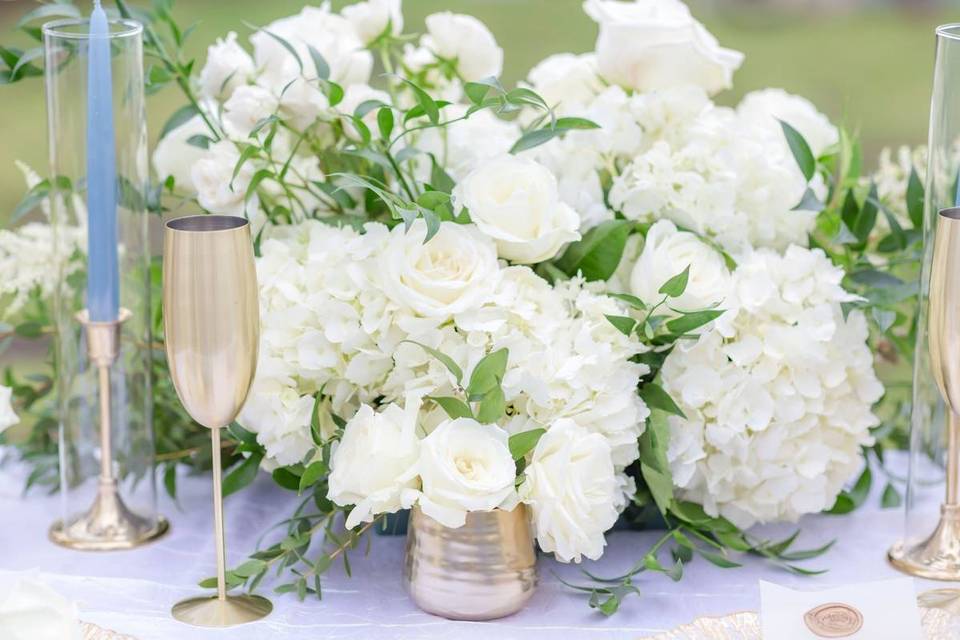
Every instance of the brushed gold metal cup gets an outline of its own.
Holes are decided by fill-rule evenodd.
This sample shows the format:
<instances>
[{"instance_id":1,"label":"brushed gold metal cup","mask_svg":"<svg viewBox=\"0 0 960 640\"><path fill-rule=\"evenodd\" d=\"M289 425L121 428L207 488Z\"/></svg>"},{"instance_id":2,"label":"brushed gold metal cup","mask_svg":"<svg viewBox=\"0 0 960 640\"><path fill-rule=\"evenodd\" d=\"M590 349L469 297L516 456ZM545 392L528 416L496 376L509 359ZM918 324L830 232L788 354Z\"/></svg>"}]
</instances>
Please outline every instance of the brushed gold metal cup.
<instances>
[{"instance_id":1,"label":"brushed gold metal cup","mask_svg":"<svg viewBox=\"0 0 960 640\"><path fill-rule=\"evenodd\" d=\"M522 609L535 591L537 580L536 557L527 508L521 503L511 511L468 512L464 526L455 529L444 526L415 507L411 510L404 565L404 584L414 603L423 610L449 619L479 621L505 617Z\"/></svg>"},{"instance_id":2,"label":"brushed gold metal cup","mask_svg":"<svg viewBox=\"0 0 960 640\"><path fill-rule=\"evenodd\" d=\"M960 415L960 294L960 208L948 208L938 211L930 278L928 324L931 367L938 387L948 407L948 424L946 498L941 507L941 518L936 528L928 538L918 544L896 543L887 556L893 566L909 574L932 579L953 581L960 580Z\"/></svg>"},{"instance_id":3,"label":"brushed gold metal cup","mask_svg":"<svg viewBox=\"0 0 960 640\"><path fill-rule=\"evenodd\" d=\"M239 217L214 215L196 215L170 220L165 226L163 272L163 303L166 349L171 377L183 406L196 421L211 429L215 533L218 587L217 596L192 598L178 603L172 609L173 618L189 624L207 627L226 627L261 619L273 611L270 601L260 596L227 594L225 575L225 537L222 502L220 429L230 424L242 409L255 374L259 340L259 317L258 294L251 235L248 221Z\"/></svg>"}]
</instances>

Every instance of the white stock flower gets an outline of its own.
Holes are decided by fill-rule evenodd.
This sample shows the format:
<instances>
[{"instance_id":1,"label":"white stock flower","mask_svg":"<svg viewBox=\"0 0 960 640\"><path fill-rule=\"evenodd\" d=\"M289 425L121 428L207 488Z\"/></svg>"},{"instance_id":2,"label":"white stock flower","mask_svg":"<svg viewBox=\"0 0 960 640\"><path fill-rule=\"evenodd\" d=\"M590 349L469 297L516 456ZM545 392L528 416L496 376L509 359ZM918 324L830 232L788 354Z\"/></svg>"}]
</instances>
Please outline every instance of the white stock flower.
<instances>
[{"instance_id":1,"label":"white stock flower","mask_svg":"<svg viewBox=\"0 0 960 640\"><path fill-rule=\"evenodd\" d=\"M499 270L494 243L474 226L442 222L438 232L428 242L424 242L427 230L425 222L420 218L407 230L400 224L391 231L391 239L379 257L386 295L421 316L445 317L479 307L490 298L496 285Z\"/></svg>"},{"instance_id":2,"label":"white stock flower","mask_svg":"<svg viewBox=\"0 0 960 640\"><path fill-rule=\"evenodd\" d=\"M300 463L309 449L314 446L309 429L314 402L314 398L308 394L301 395L294 389L282 384L278 380L263 376L260 368L270 370L270 362L260 362L258 368L258 377L252 386L251 391L238 419L241 424L248 425L270 424L271 429L259 429L257 440L266 450L272 467L285 466Z\"/></svg>"},{"instance_id":3,"label":"white stock flower","mask_svg":"<svg viewBox=\"0 0 960 640\"><path fill-rule=\"evenodd\" d=\"M643 249L633 268L630 278L630 291L647 304L654 305L660 302L664 296L658 292L665 282L689 267L688 283L682 296L670 299L670 307L685 311L692 311L710 308L724 300L730 283L730 273L721 254L698 238L695 234L680 230L669 220L661 220L654 224L647 233Z\"/></svg>"},{"instance_id":4,"label":"white stock flower","mask_svg":"<svg viewBox=\"0 0 960 640\"><path fill-rule=\"evenodd\" d=\"M403 508L408 508L417 500L418 491L417 464L420 452L420 441L417 435L417 418L420 407L420 398L409 397L403 409L391 403L378 413L365 403L345 425L343 435L331 458L328 498L340 506L355 505L345 523L346 528L352 528L363 522L369 522L378 514L395 512Z\"/></svg>"},{"instance_id":5,"label":"white stock flower","mask_svg":"<svg viewBox=\"0 0 960 640\"><path fill-rule=\"evenodd\" d=\"M192 176L192 167L205 155L205 149L187 142L191 137L203 135L209 136L210 132L201 115L196 115L183 124L173 129L158 141L153 157L153 163L158 176L162 181L173 175L176 190L181 193L192 194L196 192Z\"/></svg>"},{"instance_id":6,"label":"white stock flower","mask_svg":"<svg viewBox=\"0 0 960 640\"><path fill-rule=\"evenodd\" d=\"M791 246L784 255L761 249L744 260L734 273L725 313L694 343L681 343L668 357L662 369L662 385L678 403L688 419L669 417L670 442L668 456L679 497L702 504L709 515L722 515L743 528L755 523L790 520L831 507L844 484L862 466L860 448L873 442L868 430L880 422L870 409L884 391L875 374L864 315L853 310L845 321L839 305L855 298L840 287L843 273L820 251Z\"/></svg>"},{"instance_id":7,"label":"white stock flower","mask_svg":"<svg viewBox=\"0 0 960 640\"><path fill-rule=\"evenodd\" d=\"M683 85L697 85L712 94L731 86L733 73L743 62L743 53L720 47L715 37L691 15L686 5L679 0L636 0L629 2L614 0L585 0L584 11L601 26L596 48L599 75L608 81L629 89L640 91Z\"/></svg>"},{"instance_id":8,"label":"white stock flower","mask_svg":"<svg viewBox=\"0 0 960 640\"><path fill-rule=\"evenodd\" d=\"M211 145L202 156L192 165L191 176L200 206L211 213L244 216L246 210L245 193L255 170L250 163L245 163L234 178L234 169L240 157L235 144L225 139ZM255 198L250 199L251 212L257 209Z\"/></svg>"},{"instance_id":9,"label":"white stock flower","mask_svg":"<svg viewBox=\"0 0 960 640\"><path fill-rule=\"evenodd\" d=\"M430 14L426 19L427 34L421 39L421 44L442 59L456 61L458 73L467 82L480 80L491 76L498 77L502 71L504 54L489 29L479 20L473 16L448 12Z\"/></svg>"},{"instance_id":10,"label":"white stock flower","mask_svg":"<svg viewBox=\"0 0 960 640\"><path fill-rule=\"evenodd\" d=\"M619 515L616 507L621 489L618 484L608 442L599 434L591 433L571 420L559 420L541 437L525 470L525 480L519 489L520 499L531 507L535 533L540 547L544 552L551 552L562 562L579 562L583 556L596 561L601 555L606 542L603 534L614 525Z\"/></svg>"},{"instance_id":11,"label":"white stock flower","mask_svg":"<svg viewBox=\"0 0 960 640\"><path fill-rule=\"evenodd\" d=\"M513 509L517 500L515 488L516 466L508 446L508 433L495 425L482 425L469 417L446 421L421 441L420 457L417 467L422 483L422 494L417 502L423 513L447 527L456 528L464 524L468 511L490 511L498 508Z\"/></svg>"},{"instance_id":12,"label":"white stock flower","mask_svg":"<svg viewBox=\"0 0 960 640\"><path fill-rule=\"evenodd\" d=\"M9 428L19 423L19 419L12 405L12 388L6 386L0 385L0 435Z\"/></svg>"},{"instance_id":13,"label":"white stock flower","mask_svg":"<svg viewBox=\"0 0 960 640\"><path fill-rule=\"evenodd\" d=\"M765 126L786 141L779 121L784 121L798 131L805 139L815 156L819 156L829 147L839 142L839 133L836 127L806 98L788 93L781 89L769 88L748 93L737 107L738 116L746 121L759 126Z\"/></svg>"},{"instance_id":14,"label":"white stock flower","mask_svg":"<svg viewBox=\"0 0 960 640\"><path fill-rule=\"evenodd\" d=\"M256 71L253 59L237 42L237 33L230 31L226 38L220 38L208 48L207 60L200 74L200 84L203 96L208 98L227 99L235 89L247 83Z\"/></svg>"},{"instance_id":15,"label":"white stock flower","mask_svg":"<svg viewBox=\"0 0 960 640\"><path fill-rule=\"evenodd\" d=\"M556 107L560 112L573 115L577 110L590 103L604 88L596 69L596 57L592 54L580 54L563 53L551 55L539 63L528 73L527 82L551 107Z\"/></svg>"},{"instance_id":16,"label":"white stock flower","mask_svg":"<svg viewBox=\"0 0 960 640\"><path fill-rule=\"evenodd\" d=\"M485 162L468 175L455 189L453 194L457 204L468 208L472 220L481 231L496 241L500 257L516 262L527 264L542 262L555 256L565 244L581 238L577 230L581 224L578 215L570 206L560 200L556 178L546 167L532 160L511 155L503 155Z\"/></svg>"},{"instance_id":17,"label":"white stock flower","mask_svg":"<svg viewBox=\"0 0 960 640\"><path fill-rule=\"evenodd\" d=\"M341 14L353 25L358 35L365 44L369 44L387 32L388 26L390 35L397 36L402 35L404 23L402 12L401 0L366 0L366 1L346 6L341 10Z\"/></svg>"},{"instance_id":18,"label":"white stock flower","mask_svg":"<svg viewBox=\"0 0 960 640\"><path fill-rule=\"evenodd\" d=\"M247 138L258 122L274 113L278 106L278 100L268 89L255 85L244 85L236 89L224 104L223 120L229 134L234 138L243 139Z\"/></svg>"},{"instance_id":19,"label":"white stock flower","mask_svg":"<svg viewBox=\"0 0 960 640\"><path fill-rule=\"evenodd\" d=\"M69 260L77 252L86 253L86 233L83 227L61 226L59 235L60 249L56 250L54 228L48 223L31 222L12 229L0 229L0 273L4 274L0 280L0 318L11 318L27 304L33 291L38 291L42 300L51 301L61 277L65 279L83 268L84 259ZM61 261L63 273L58 273L57 259Z\"/></svg>"}]
</instances>

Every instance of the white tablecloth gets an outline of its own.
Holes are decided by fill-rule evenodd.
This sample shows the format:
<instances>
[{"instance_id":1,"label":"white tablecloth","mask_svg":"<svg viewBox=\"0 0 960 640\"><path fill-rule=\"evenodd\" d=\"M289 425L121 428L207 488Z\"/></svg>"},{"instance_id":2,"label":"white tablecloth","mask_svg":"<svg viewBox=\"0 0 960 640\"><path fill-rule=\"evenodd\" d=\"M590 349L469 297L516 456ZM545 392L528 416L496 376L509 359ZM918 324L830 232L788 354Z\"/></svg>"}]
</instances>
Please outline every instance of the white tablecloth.
<instances>
[{"instance_id":1,"label":"white tablecloth","mask_svg":"<svg viewBox=\"0 0 960 640\"><path fill-rule=\"evenodd\" d=\"M759 558L744 557L745 567L723 570L699 558L687 566L683 580L676 583L659 574L641 574L637 580L643 596L626 599L619 613L609 619L589 609L584 599L558 583L553 572L575 582L582 579L577 565L563 565L545 557L540 560L541 585L527 607L517 615L489 623L450 622L421 612L408 600L400 583L404 538L373 536L371 552L364 557L362 547L352 554L352 579L337 566L325 576L323 601L298 602L294 595L271 595L276 610L267 620L228 630L195 629L170 619L170 606L180 599L201 593L197 580L215 574L209 478L181 478L179 508L167 498L161 500L162 511L172 522L172 532L162 540L140 550L107 554L82 553L62 549L47 541L47 527L58 515L58 499L35 492L22 498L23 469L10 464L0 469L0 581L13 572L33 570L54 589L79 602L83 619L145 640L189 640L227 638L231 640L372 639L540 640L557 638L636 639L703 617L759 608L758 579L809 589L899 576L885 561L885 551L902 532L902 510L881 510L875 497L862 510L845 517L816 516L803 519L799 546L814 547L836 538L838 543L826 556L806 564L812 568L830 567L830 572L818 577L798 577L768 566ZM226 501L229 564L240 562L264 530L285 517L297 496L274 487L268 478L261 478L254 486ZM630 567L660 534L653 532L612 532L604 558L584 566L601 575L617 575ZM917 591L944 585L917 580ZM789 534L790 526L773 530Z\"/></svg>"}]
</instances>

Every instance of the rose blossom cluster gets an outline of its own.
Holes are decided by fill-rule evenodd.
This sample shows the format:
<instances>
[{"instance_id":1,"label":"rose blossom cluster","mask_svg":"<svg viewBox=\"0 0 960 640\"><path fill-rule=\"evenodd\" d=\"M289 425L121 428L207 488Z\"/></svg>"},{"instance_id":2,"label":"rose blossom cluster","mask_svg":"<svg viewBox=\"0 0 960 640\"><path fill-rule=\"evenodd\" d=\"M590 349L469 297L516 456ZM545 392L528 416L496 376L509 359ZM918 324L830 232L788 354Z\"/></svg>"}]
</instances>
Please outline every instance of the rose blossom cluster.
<instances>
[{"instance_id":1,"label":"rose blossom cluster","mask_svg":"<svg viewBox=\"0 0 960 640\"><path fill-rule=\"evenodd\" d=\"M884 391L874 372L872 354L866 343L868 326L861 312L852 310L845 318L840 304L856 299L840 286L844 271L832 264L821 250L791 246L782 254L760 249L741 262L731 275L722 316L695 343L681 343L667 359L661 372L663 385L682 409L687 419L669 416L671 438L668 455L675 484L683 497L703 505L708 514L724 516L743 528L758 522L789 520L830 508L843 485L861 466L860 446L873 443L869 430L880 422L870 409Z\"/></svg>"},{"instance_id":2,"label":"rose blossom cluster","mask_svg":"<svg viewBox=\"0 0 960 640\"><path fill-rule=\"evenodd\" d=\"M315 447L309 420L317 393L323 394L324 409L348 419L341 442L333 454L329 497L339 504L354 505L348 526L415 504L443 524L459 527L468 511L510 507L522 500L531 506L541 544L565 560L600 556L604 532L613 524L632 487L623 470L639 456L638 443L648 412L635 390L647 367L629 360L644 349L638 341L619 332L604 316L625 313L618 302L573 280L552 286L525 266L506 266L497 259L497 242L475 226L445 222L427 243L423 220L406 229L368 222L363 233L312 222L275 229L263 243L258 264L262 318L261 360L250 398L239 419L266 449L268 466L300 463ZM432 398L461 394L460 384L448 368L424 346L450 357L468 378L485 355L504 348L509 352L502 386L507 412L496 424L481 425L471 418L451 419ZM516 490L516 468L506 443L510 435L536 429L548 430L530 456L524 483ZM325 420L321 424L322 437L329 438L336 428Z\"/></svg>"}]
</instances>

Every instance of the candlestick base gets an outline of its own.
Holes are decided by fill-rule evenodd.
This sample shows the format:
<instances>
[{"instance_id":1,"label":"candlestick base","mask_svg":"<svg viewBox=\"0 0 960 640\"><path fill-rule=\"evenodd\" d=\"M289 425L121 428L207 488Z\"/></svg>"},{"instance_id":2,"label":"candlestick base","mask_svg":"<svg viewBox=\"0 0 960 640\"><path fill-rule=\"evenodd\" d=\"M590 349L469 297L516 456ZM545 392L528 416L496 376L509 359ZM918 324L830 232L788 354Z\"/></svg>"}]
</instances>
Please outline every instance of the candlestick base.
<instances>
[{"instance_id":1,"label":"candlestick base","mask_svg":"<svg viewBox=\"0 0 960 640\"><path fill-rule=\"evenodd\" d=\"M900 542L893 546L888 553L889 562L899 570L914 576L937 580L952 581L960 581L960 506L943 504L941 508L941 520L931 536L921 543L910 546Z\"/></svg>"},{"instance_id":2,"label":"candlestick base","mask_svg":"<svg viewBox=\"0 0 960 640\"><path fill-rule=\"evenodd\" d=\"M245 595L228 595L223 601L216 596L191 598L175 604L172 609L172 616L178 621L195 626L206 627L228 627L252 622L266 617L271 613L273 606L269 600L260 596L244 594Z\"/></svg>"},{"instance_id":3,"label":"candlestick base","mask_svg":"<svg viewBox=\"0 0 960 640\"><path fill-rule=\"evenodd\" d=\"M75 550L94 551L110 551L136 548L159 538L169 531L169 522L160 516L154 524L129 510L117 492L116 480L112 481L101 481L96 499L86 514L67 524L62 521L55 522L49 532L50 540L58 545Z\"/></svg>"}]
</instances>

